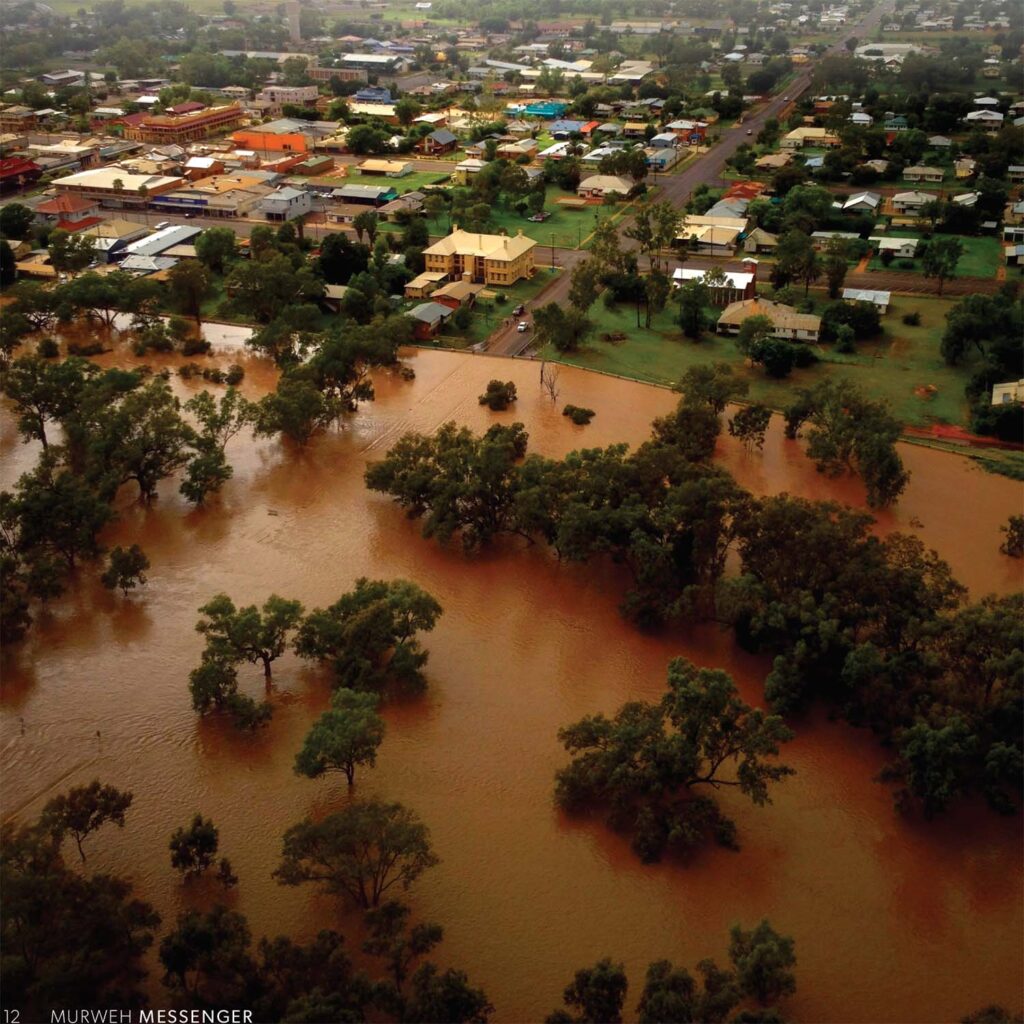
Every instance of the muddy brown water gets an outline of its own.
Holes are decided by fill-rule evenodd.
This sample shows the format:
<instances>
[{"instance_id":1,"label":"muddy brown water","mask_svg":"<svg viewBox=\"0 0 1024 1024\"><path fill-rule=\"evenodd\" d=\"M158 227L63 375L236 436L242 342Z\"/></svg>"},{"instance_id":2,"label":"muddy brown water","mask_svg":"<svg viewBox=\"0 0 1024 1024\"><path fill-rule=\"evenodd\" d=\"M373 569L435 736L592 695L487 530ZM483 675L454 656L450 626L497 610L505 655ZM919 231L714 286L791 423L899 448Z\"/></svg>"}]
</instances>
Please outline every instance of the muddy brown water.
<instances>
[{"instance_id":1,"label":"muddy brown water","mask_svg":"<svg viewBox=\"0 0 1024 1024\"><path fill-rule=\"evenodd\" d=\"M427 642L430 686L422 700L390 705L377 767L358 776L356 793L402 800L427 822L442 863L417 881L410 898L416 914L446 926L439 960L464 967L495 1003L497 1022L538 1021L555 1006L574 969L607 955L626 962L632 1013L647 962L664 956L689 967L708 955L724 960L728 926L765 917L797 940L799 990L787 1010L798 1021L946 1021L993 1000L1020 1006L1022 945L1020 821L965 808L932 825L895 816L887 789L871 780L886 759L872 737L814 713L793 722L797 735L784 754L798 772L763 810L722 795L738 824L741 853L710 849L688 866L639 864L624 841L596 822L565 819L551 804L552 775L566 761L554 735L560 725L632 698L658 698L668 660L677 654L731 671L747 700L760 704L765 662L736 650L726 632L706 626L657 637L641 635L617 615L622 583L612 570L558 565L544 550L511 543L473 559L429 541L386 498L365 491L362 470L406 430L430 431L451 418L480 431L495 421L524 421L532 449L556 457L576 447L643 441L651 419L672 407L674 396L660 389L562 368L557 409L540 393L538 364L416 350L414 383L380 374L377 400L304 452L241 436L228 447L236 475L209 509L192 510L166 481L153 508L140 508L126 491L106 544L140 542L152 561L149 586L128 600L104 592L87 572L71 593L38 620L27 642L5 652L0 707L3 817L30 816L54 793L97 777L136 794L125 830L108 829L90 841L90 867L128 875L166 920L203 897L182 886L169 867L168 835L198 810L214 819L241 882L229 904L247 915L254 932L308 937L321 927L355 928L354 915L310 888L282 888L271 879L284 829L304 815L326 813L347 799L342 784L296 778L291 763L311 722L329 701L326 679L289 655L275 663L275 720L254 739L194 717L185 685L201 649L196 608L217 591L249 604L276 592L315 608L335 600L358 576L411 578L437 596L446 612ZM913 531L945 557L976 596L1020 587L1019 564L998 554L998 526L1022 504L1020 484L984 473L962 458L906 444L900 451L913 474L909 490L878 527ZM859 484L818 475L775 421L763 454L748 455L724 436L719 458L751 491L793 493L863 504ZM35 446L20 444L5 410L1 451L5 486L32 464ZM513 413L492 414L476 402L489 378L515 379L521 395ZM273 371L243 356L250 396L273 385ZM598 410L590 427L575 427L559 414L565 401ZM262 691L262 670L245 666L242 683L256 696ZM184 396L204 385L175 383Z\"/></svg>"}]
</instances>

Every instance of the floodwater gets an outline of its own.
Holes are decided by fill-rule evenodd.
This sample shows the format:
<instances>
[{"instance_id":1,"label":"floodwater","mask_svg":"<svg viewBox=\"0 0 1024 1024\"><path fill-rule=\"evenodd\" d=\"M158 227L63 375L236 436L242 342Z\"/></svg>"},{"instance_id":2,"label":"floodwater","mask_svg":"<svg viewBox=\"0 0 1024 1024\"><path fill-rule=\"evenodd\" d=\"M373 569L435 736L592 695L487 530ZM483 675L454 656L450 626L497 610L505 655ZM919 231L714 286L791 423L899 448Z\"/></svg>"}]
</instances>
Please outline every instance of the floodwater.
<instances>
[{"instance_id":1,"label":"floodwater","mask_svg":"<svg viewBox=\"0 0 1024 1024\"><path fill-rule=\"evenodd\" d=\"M97 777L136 794L125 830L108 829L91 840L90 867L128 875L169 921L194 898L170 871L169 834L198 810L215 820L241 883L229 902L248 916L254 932L308 937L323 926L354 932L355 915L310 888L284 888L272 881L284 829L305 815L327 813L348 798L338 782L305 780L292 774L293 755L330 694L324 677L288 655L275 664L275 720L255 738L197 719L188 706L187 678L201 651L196 609L217 591L249 604L276 592L315 608L333 601L360 576L412 579L438 597L446 612L427 641L429 688L424 698L386 707L387 733L375 768L358 775L356 793L403 801L427 822L440 860L410 891L415 914L446 926L439 960L465 968L495 1003L497 1022L537 1021L554 1008L574 969L607 955L626 962L631 1016L647 962L664 956L689 967L708 955L724 961L728 927L765 918L797 940L798 990L786 1014L800 1021L950 1022L992 1000L1018 1007L1023 984L1020 821L962 808L932 825L895 816L887 789L871 780L886 759L872 737L815 713L792 722L798 736L784 752L799 774L775 790L775 803L763 809L723 795L738 824L741 852L710 848L685 867L673 862L645 866L601 823L566 819L552 806L552 776L566 759L554 736L559 726L634 698L656 699L663 690L667 660L678 654L731 672L748 701L760 702L765 662L734 649L727 634L711 626L655 637L638 633L617 615L622 583L613 570L559 565L544 549L513 542L475 558L426 540L384 496L366 492L361 473L406 430L430 431L451 418L480 431L493 422L524 421L534 450L556 457L576 447L645 439L650 420L674 405L670 392L563 368L557 409L540 393L538 364L417 350L407 359L418 375L412 383L381 373L377 400L304 452L239 436L228 447L236 475L209 509L192 510L166 481L153 508L141 508L126 491L106 544L140 542L153 563L147 588L127 600L103 591L89 575L36 624L27 642L6 652L0 701L4 817L34 815L52 794ZM998 554L998 526L1021 505L1020 484L984 473L963 458L903 445L913 478L905 497L878 527L912 530L944 556L975 595L1020 587L1019 563ZM749 489L863 502L859 484L820 477L774 422L764 453L749 455L723 436L720 458ZM521 394L513 413L492 414L476 402L490 377L514 378ZM5 485L30 465L36 453L16 440L6 413L1 451ZM243 356L250 396L273 385L267 365ZM559 411L566 401L598 411L590 427L574 427ZM241 679L254 696L262 692L262 670L246 666ZM228 350L216 358L223 366L240 355ZM204 385L175 383L183 395Z\"/></svg>"}]
</instances>

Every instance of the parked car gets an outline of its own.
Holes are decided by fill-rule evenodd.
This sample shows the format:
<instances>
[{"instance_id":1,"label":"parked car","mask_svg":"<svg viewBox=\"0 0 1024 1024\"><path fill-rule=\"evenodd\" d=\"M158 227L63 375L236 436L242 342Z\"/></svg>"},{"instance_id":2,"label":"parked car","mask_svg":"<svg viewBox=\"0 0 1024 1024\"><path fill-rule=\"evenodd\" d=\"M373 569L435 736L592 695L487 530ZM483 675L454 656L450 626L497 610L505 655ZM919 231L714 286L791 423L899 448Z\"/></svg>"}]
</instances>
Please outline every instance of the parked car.
<instances>
[{"instance_id":1,"label":"parked car","mask_svg":"<svg viewBox=\"0 0 1024 1024\"><path fill-rule=\"evenodd\" d=\"M512 312L512 316L520 316L524 313L525 309L524 305L520 304L515 307Z\"/></svg>"},{"instance_id":2,"label":"parked car","mask_svg":"<svg viewBox=\"0 0 1024 1024\"><path fill-rule=\"evenodd\" d=\"M550 217L550 213L546 212L541 212L530 216L528 219L531 222L540 223L544 221Z\"/></svg>"},{"instance_id":3,"label":"parked car","mask_svg":"<svg viewBox=\"0 0 1024 1024\"><path fill-rule=\"evenodd\" d=\"M529 326L528 321L520 321L517 327L517 331L520 333L524 333L528 330Z\"/></svg>"},{"instance_id":4,"label":"parked car","mask_svg":"<svg viewBox=\"0 0 1024 1024\"><path fill-rule=\"evenodd\" d=\"M155 226L155 230L162 230L170 227L172 222L166 221L160 221Z\"/></svg>"}]
</instances>

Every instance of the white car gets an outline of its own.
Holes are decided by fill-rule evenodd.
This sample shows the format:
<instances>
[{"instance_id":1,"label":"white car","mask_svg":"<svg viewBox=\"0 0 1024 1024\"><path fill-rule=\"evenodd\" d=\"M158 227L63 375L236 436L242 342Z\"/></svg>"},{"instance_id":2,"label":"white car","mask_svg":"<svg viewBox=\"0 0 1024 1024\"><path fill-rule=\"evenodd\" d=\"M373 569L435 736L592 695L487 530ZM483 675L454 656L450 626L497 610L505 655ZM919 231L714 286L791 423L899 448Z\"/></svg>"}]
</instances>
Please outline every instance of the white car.
<instances>
[{"instance_id":1,"label":"white car","mask_svg":"<svg viewBox=\"0 0 1024 1024\"><path fill-rule=\"evenodd\" d=\"M528 321L520 321L517 326L517 331L520 333L524 333L528 330L529 326Z\"/></svg>"},{"instance_id":2,"label":"white car","mask_svg":"<svg viewBox=\"0 0 1024 1024\"><path fill-rule=\"evenodd\" d=\"M170 227L172 222L166 221L161 221L155 225L155 230L162 230Z\"/></svg>"}]
</instances>

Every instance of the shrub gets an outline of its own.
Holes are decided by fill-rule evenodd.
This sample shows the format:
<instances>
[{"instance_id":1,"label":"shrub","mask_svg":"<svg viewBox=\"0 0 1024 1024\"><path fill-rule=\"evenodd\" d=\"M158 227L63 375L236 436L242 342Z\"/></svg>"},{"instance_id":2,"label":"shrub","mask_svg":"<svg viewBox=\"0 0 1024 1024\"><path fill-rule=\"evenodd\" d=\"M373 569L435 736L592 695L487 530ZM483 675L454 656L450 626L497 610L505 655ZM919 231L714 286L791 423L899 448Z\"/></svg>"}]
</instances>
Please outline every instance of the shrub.
<instances>
[{"instance_id":1,"label":"shrub","mask_svg":"<svg viewBox=\"0 0 1024 1024\"><path fill-rule=\"evenodd\" d=\"M579 425L587 425L592 419L595 414L594 410L588 408L575 406L571 404L567 404L564 408L562 414L571 418L573 423Z\"/></svg>"},{"instance_id":2,"label":"shrub","mask_svg":"<svg viewBox=\"0 0 1024 1024\"><path fill-rule=\"evenodd\" d=\"M903 324L910 326L919 326L921 322L921 316L919 312L915 311L903 315L902 320Z\"/></svg>"},{"instance_id":3,"label":"shrub","mask_svg":"<svg viewBox=\"0 0 1024 1024\"><path fill-rule=\"evenodd\" d=\"M37 346L36 353L39 358L49 359L58 357L60 353L59 346L55 339L47 337L40 340Z\"/></svg>"},{"instance_id":4,"label":"shrub","mask_svg":"<svg viewBox=\"0 0 1024 1024\"><path fill-rule=\"evenodd\" d=\"M183 342L181 350L183 355L188 356L203 354L209 354L211 350L211 346L210 342L200 336L187 337Z\"/></svg>"},{"instance_id":5,"label":"shrub","mask_svg":"<svg viewBox=\"0 0 1024 1024\"><path fill-rule=\"evenodd\" d=\"M242 381L244 377L244 369L238 364L230 364L224 377L224 381L227 385L232 386L236 385Z\"/></svg>"},{"instance_id":6,"label":"shrub","mask_svg":"<svg viewBox=\"0 0 1024 1024\"><path fill-rule=\"evenodd\" d=\"M85 357L98 355L108 351L101 342L97 341L89 343L81 343L70 341L67 346L68 354L72 355Z\"/></svg>"},{"instance_id":7,"label":"shrub","mask_svg":"<svg viewBox=\"0 0 1024 1024\"><path fill-rule=\"evenodd\" d=\"M493 411L505 411L512 402L516 401L517 396L515 384L511 381L503 382L496 380L492 380L488 383L486 391L478 400L480 405L486 405Z\"/></svg>"},{"instance_id":8,"label":"shrub","mask_svg":"<svg viewBox=\"0 0 1024 1024\"><path fill-rule=\"evenodd\" d=\"M901 269L910 270L915 270L915 264L913 260L907 259L900 260L898 265Z\"/></svg>"}]
</instances>

